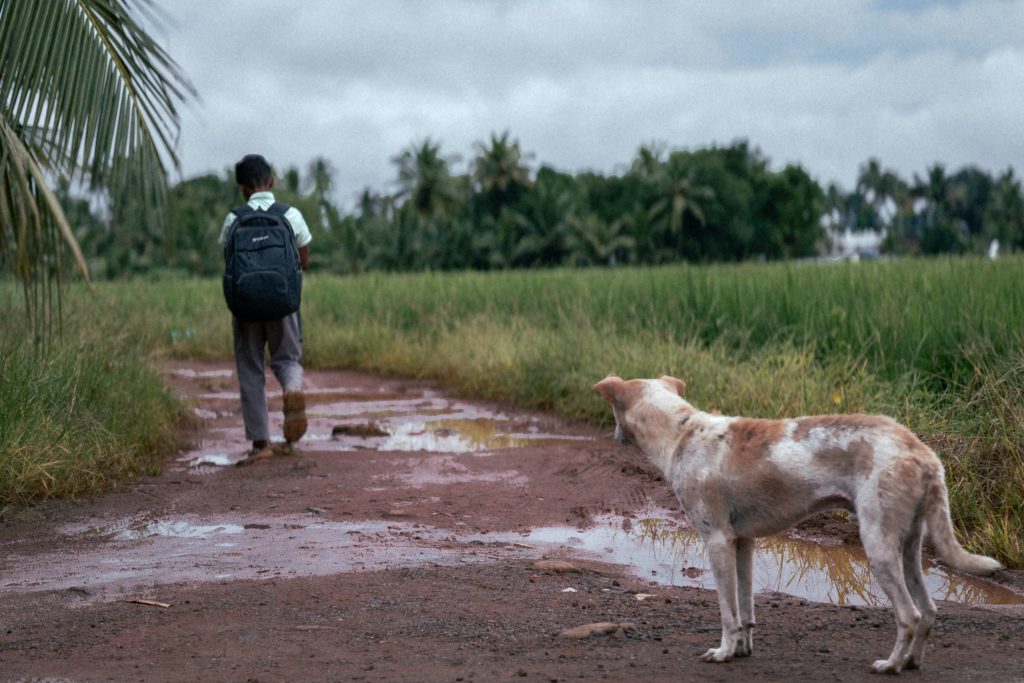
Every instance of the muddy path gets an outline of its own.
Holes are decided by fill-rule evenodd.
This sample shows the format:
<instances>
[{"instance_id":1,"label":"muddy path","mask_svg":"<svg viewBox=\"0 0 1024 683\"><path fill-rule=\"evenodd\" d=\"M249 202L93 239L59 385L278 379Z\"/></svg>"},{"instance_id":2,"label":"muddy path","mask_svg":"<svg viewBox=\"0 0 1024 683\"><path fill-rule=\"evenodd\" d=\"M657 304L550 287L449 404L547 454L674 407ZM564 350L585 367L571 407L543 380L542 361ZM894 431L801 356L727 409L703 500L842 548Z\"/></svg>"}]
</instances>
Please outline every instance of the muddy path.
<instances>
[{"instance_id":1,"label":"muddy path","mask_svg":"<svg viewBox=\"0 0 1024 683\"><path fill-rule=\"evenodd\" d=\"M394 681L597 680L626 681L869 680L868 665L891 649L895 626L848 526L822 515L784 537L764 540L757 554L755 656L723 665L702 664L696 658L719 638L718 606L705 559L664 483L636 451L616 445L604 432L538 415L453 399L425 384L344 372L308 372L310 431L297 452L251 467L233 467L244 451L234 378L227 364L188 363L167 366L168 383L191 400L202 427L194 449L171 456L163 473L91 502L47 504L20 514L0 525L0 681ZM922 671L903 674L912 681L1024 681L1024 604L1021 573L1006 573L993 582L970 580L929 561L927 579L940 610ZM602 622L621 626L582 639L560 635L567 629Z\"/></svg>"}]
</instances>

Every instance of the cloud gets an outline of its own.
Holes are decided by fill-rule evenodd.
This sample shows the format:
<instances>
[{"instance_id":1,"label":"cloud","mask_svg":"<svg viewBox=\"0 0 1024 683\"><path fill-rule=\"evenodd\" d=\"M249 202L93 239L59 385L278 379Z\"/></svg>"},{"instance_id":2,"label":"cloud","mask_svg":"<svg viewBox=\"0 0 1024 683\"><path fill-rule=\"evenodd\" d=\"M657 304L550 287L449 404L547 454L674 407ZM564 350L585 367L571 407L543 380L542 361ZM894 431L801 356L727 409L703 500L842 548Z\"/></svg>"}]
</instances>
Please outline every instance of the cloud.
<instances>
[{"instance_id":1,"label":"cloud","mask_svg":"<svg viewBox=\"0 0 1024 683\"><path fill-rule=\"evenodd\" d=\"M611 0L516 1L474 0L279 3L262 0L219 2L177 0L169 9L177 25L157 32L200 90L204 102L183 114L181 154L185 176L224 169L249 150L261 150L281 166L304 166L318 154L338 168L339 199L346 202L365 186L384 191L396 174L390 159L409 145L428 138L441 142L443 153L470 158L474 143L507 129L540 162L568 170L592 169L610 173L629 162L639 145L658 140L674 148L692 148L746 138L777 164L800 163L821 181L851 187L859 166L873 155L908 178L931 163L976 164L993 172L1024 161L1024 141L1019 134L1019 113L1024 107L1024 1L927 2L920 0L895 3L861 0L822 4L816 0L615 2Z\"/></svg>"}]
</instances>

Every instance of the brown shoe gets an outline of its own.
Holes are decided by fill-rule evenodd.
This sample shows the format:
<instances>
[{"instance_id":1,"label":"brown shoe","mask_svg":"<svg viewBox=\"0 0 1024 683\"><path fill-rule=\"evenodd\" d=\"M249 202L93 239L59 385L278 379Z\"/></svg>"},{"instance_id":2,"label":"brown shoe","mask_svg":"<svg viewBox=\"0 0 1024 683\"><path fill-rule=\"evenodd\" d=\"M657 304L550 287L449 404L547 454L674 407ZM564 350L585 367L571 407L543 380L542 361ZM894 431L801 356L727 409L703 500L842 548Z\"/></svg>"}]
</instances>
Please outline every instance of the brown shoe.
<instances>
[{"instance_id":1,"label":"brown shoe","mask_svg":"<svg viewBox=\"0 0 1024 683\"><path fill-rule=\"evenodd\" d=\"M253 447L245 458L237 462L235 466L248 466L253 465L268 459L274 456L274 451L269 442L264 441L253 442Z\"/></svg>"},{"instance_id":2,"label":"brown shoe","mask_svg":"<svg viewBox=\"0 0 1024 683\"><path fill-rule=\"evenodd\" d=\"M305 412L305 400L304 393L300 390L284 392L284 422L283 431L285 439L289 444L299 441L306 432L308 424Z\"/></svg>"}]
</instances>

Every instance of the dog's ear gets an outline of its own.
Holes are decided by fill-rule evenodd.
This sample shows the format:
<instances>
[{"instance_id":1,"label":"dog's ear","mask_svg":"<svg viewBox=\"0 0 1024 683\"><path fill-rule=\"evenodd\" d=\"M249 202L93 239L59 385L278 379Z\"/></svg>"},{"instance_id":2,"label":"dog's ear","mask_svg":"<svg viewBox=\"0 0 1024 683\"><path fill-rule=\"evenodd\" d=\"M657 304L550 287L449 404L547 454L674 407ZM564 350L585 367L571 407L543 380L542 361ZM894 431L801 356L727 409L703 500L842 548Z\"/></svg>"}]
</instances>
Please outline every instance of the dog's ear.
<instances>
[{"instance_id":1,"label":"dog's ear","mask_svg":"<svg viewBox=\"0 0 1024 683\"><path fill-rule=\"evenodd\" d=\"M661 381L676 392L681 397L685 397L685 393L686 385L684 381L674 377L666 375L663 375L660 379Z\"/></svg>"},{"instance_id":2,"label":"dog's ear","mask_svg":"<svg viewBox=\"0 0 1024 683\"><path fill-rule=\"evenodd\" d=\"M621 401L617 397L625 383L622 379L614 375L610 375L594 385L593 388L608 402L614 405L620 405Z\"/></svg>"}]
</instances>

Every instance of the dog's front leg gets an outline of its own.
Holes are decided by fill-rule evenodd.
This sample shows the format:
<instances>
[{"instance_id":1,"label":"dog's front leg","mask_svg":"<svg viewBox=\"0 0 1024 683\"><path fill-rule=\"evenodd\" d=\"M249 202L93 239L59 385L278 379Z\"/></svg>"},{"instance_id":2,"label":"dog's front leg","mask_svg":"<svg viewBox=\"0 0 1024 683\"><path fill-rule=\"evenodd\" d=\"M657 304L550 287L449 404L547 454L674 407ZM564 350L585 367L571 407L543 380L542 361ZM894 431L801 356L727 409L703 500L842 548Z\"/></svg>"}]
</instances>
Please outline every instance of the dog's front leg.
<instances>
[{"instance_id":1,"label":"dog's front leg","mask_svg":"<svg viewBox=\"0 0 1024 683\"><path fill-rule=\"evenodd\" d=\"M737 550L736 539L716 536L705 539L717 587L722 627L721 647L709 649L701 658L705 662L721 663L730 661L743 647L745 640L744 631L739 611L737 587Z\"/></svg>"},{"instance_id":2,"label":"dog's front leg","mask_svg":"<svg viewBox=\"0 0 1024 683\"><path fill-rule=\"evenodd\" d=\"M738 657L751 656L753 652L752 633L755 622L753 594L753 563L755 543L753 539L741 538L736 540L736 566L739 615L743 632L743 640L734 655Z\"/></svg>"}]
</instances>

